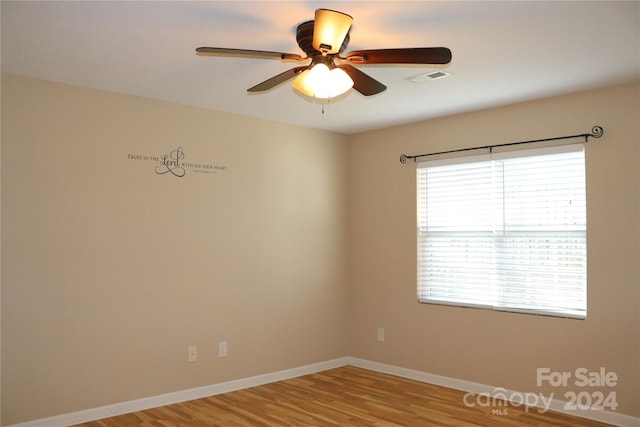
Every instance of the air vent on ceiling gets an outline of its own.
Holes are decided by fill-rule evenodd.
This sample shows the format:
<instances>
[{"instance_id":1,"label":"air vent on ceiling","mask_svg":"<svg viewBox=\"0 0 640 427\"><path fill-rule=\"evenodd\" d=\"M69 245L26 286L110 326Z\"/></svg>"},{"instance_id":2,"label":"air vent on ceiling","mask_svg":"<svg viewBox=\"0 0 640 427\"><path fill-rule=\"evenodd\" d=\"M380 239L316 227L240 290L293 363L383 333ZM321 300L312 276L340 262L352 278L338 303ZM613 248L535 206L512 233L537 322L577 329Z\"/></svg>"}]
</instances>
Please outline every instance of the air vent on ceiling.
<instances>
[{"instance_id":1,"label":"air vent on ceiling","mask_svg":"<svg viewBox=\"0 0 640 427\"><path fill-rule=\"evenodd\" d=\"M452 74L440 70L438 70L406 78L410 81L414 83L421 83L430 80L436 80L444 78L449 76Z\"/></svg>"}]
</instances>

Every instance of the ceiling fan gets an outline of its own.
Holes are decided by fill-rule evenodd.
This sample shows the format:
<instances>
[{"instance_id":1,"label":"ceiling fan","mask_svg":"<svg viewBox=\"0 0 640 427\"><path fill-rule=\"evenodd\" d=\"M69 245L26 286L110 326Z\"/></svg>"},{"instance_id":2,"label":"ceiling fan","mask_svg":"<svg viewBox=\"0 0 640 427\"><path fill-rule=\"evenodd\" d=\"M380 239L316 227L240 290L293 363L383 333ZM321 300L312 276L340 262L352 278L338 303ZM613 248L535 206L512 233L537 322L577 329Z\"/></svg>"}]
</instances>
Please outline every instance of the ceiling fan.
<instances>
[{"instance_id":1,"label":"ceiling fan","mask_svg":"<svg viewBox=\"0 0 640 427\"><path fill-rule=\"evenodd\" d=\"M349 43L352 17L341 12L327 9L316 9L314 20L304 22L297 27L296 36L298 45L307 56L297 54L258 50L212 47L198 47L195 52L200 55L229 56L287 60L302 62L312 61L307 65L297 66L249 88L247 92L262 92L267 91L295 77L293 87L306 95L318 98L330 98L338 96L352 88L367 97L386 91L386 86L352 65L385 64L448 64L452 57L451 51L445 47L400 48L350 51L346 56L340 56Z\"/></svg>"}]
</instances>

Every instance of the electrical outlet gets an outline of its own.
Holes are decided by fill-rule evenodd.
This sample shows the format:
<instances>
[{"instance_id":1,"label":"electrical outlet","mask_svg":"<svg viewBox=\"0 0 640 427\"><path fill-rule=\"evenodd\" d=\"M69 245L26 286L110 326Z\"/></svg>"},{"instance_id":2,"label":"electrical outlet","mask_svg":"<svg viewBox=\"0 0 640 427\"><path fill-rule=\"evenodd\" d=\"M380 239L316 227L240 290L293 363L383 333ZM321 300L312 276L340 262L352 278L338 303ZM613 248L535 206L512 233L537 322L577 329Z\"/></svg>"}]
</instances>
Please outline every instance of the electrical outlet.
<instances>
[{"instance_id":1,"label":"electrical outlet","mask_svg":"<svg viewBox=\"0 0 640 427\"><path fill-rule=\"evenodd\" d=\"M218 344L218 356L221 357L226 357L228 353L228 345L227 341L220 341Z\"/></svg>"},{"instance_id":2,"label":"electrical outlet","mask_svg":"<svg viewBox=\"0 0 640 427\"><path fill-rule=\"evenodd\" d=\"M188 362L195 362L197 359L197 347L195 346L188 346L187 353L187 358Z\"/></svg>"},{"instance_id":3,"label":"electrical outlet","mask_svg":"<svg viewBox=\"0 0 640 427\"><path fill-rule=\"evenodd\" d=\"M385 333L384 328L377 328L377 340L380 341L384 341L385 339Z\"/></svg>"}]
</instances>

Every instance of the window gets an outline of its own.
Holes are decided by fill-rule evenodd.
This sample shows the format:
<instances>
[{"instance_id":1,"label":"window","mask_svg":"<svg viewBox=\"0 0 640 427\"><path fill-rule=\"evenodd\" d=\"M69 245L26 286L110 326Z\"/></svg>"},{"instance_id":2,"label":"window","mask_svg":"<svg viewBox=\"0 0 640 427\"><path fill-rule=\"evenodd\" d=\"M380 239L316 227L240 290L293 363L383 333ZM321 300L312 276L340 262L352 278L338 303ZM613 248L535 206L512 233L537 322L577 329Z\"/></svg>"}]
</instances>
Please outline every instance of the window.
<instances>
[{"instance_id":1,"label":"window","mask_svg":"<svg viewBox=\"0 0 640 427\"><path fill-rule=\"evenodd\" d=\"M564 146L424 162L417 165L418 298L420 302L487 308L499 310L586 319L586 207L584 147L581 143Z\"/></svg>"}]
</instances>

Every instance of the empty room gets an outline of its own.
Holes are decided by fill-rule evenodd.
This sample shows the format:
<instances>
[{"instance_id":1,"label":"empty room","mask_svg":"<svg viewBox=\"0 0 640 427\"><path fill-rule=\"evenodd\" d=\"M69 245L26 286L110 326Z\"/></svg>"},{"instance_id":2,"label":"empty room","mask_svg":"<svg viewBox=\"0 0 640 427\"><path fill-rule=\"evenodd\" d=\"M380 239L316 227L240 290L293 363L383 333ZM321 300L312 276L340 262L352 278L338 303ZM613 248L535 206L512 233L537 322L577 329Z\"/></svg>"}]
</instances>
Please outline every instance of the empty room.
<instances>
[{"instance_id":1,"label":"empty room","mask_svg":"<svg viewBox=\"0 0 640 427\"><path fill-rule=\"evenodd\" d=\"M1 425L15 427L206 426L640 426L640 1L4 1L0 1L1 35L1 336Z\"/></svg>"}]
</instances>

